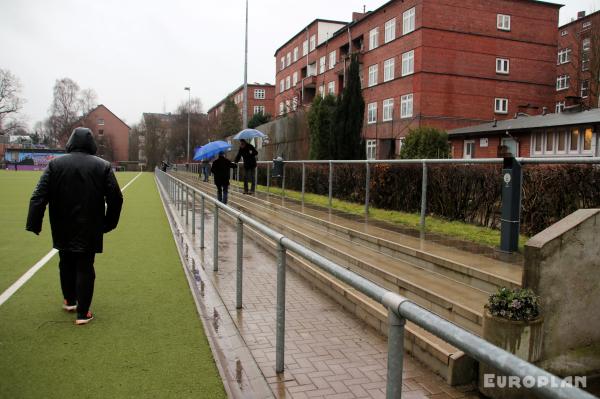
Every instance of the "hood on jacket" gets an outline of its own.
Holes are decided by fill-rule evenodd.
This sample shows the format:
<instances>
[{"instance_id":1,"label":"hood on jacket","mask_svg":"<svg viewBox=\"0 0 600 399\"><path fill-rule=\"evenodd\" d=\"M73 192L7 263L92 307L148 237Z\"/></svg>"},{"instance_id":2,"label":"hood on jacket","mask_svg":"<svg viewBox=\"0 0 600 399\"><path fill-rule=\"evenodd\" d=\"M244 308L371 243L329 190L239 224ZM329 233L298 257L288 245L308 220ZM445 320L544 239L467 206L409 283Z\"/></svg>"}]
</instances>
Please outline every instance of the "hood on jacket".
<instances>
[{"instance_id":1,"label":"hood on jacket","mask_svg":"<svg viewBox=\"0 0 600 399\"><path fill-rule=\"evenodd\" d=\"M91 155L95 155L97 151L97 146L93 137L92 132L89 128L79 127L74 129L67 143L66 148L67 154L75 151L87 153Z\"/></svg>"}]
</instances>

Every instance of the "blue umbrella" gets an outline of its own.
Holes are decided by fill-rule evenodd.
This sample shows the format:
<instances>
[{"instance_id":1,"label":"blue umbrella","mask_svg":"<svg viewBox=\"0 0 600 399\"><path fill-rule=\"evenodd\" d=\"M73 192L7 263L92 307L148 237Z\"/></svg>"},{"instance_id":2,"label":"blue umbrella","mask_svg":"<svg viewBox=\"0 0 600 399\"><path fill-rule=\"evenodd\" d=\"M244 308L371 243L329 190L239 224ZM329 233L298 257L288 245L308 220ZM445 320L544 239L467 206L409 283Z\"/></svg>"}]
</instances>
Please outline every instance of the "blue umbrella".
<instances>
[{"instance_id":1,"label":"blue umbrella","mask_svg":"<svg viewBox=\"0 0 600 399\"><path fill-rule=\"evenodd\" d=\"M262 132L255 129L244 129L238 133L232 138L235 140L239 140L243 139L245 140L254 138L258 137L259 138L266 138L267 136Z\"/></svg>"},{"instance_id":2,"label":"blue umbrella","mask_svg":"<svg viewBox=\"0 0 600 399\"><path fill-rule=\"evenodd\" d=\"M222 152L228 151L231 149L231 145L224 141L213 141L197 149L196 150L193 159L195 161L199 161L212 158L216 156Z\"/></svg>"}]
</instances>

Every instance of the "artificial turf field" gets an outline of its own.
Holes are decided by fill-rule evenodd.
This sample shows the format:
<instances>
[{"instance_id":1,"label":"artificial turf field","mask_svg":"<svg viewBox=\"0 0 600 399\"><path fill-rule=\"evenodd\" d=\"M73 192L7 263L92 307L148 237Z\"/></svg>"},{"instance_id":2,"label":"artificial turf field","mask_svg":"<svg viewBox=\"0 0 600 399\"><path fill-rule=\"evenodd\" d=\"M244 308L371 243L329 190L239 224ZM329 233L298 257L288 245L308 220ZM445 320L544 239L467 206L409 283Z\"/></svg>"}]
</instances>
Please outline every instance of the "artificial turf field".
<instances>
[{"instance_id":1,"label":"artificial turf field","mask_svg":"<svg viewBox=\"0 0 600 399\"><path fill-rule=\"evenodd\" d=\"M62 311L57 255L0 307L0 398L192 398L218 398L226 396L182 269L152 173L144 173L125 190L123 210L118 228L105 236L104 254L96 255L96 283L92 308L95 318L88 326L73 325L75 315ZM24 230L29 199L40 173L0 171L0 222L0 294L52 248L47 219L40 237ZM138 173L118 173L121 188Z\"/></svg>"}]
</instances>

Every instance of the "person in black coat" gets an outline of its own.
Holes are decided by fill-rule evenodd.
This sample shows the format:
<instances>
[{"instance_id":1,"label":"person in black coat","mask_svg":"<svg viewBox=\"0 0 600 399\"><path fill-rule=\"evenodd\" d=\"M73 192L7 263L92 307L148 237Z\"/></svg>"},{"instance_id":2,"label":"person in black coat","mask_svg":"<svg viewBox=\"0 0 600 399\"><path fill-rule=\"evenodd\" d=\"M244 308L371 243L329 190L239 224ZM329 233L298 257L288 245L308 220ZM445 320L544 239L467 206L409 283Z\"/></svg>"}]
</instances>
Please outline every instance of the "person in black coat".
<instances>
[{"instance_id":1,"label":"person in black coat","mask_svg":"<svg viewBox=\"0 0 600 399\"><path fill-rule=\"evenodd\" d=\"M244 162L244 194L253 194L255 191L255 170L257 165L256 156L258 153L254 146L248 143L243 139L241 139L239 151L234 160L235 164L239 162L240 158L243 158ZM248 183L249 179L251 182L251 188L248 192Z\"/></svg>"},{"instance_id":2,"label":"person in black coat","mask_svg":"<svg viewBox=\"0 0 600 399\"><path fill-rule=\"evenodd\" d=\"M225 157L224 153L220 153L218 158L213 162L211 168L211 172L214 176L214 182L217 188L217 199L225 204L227 204L230 173L230 169L238 167L232 162Z\"/></svg>"},{"instance_id":3,"label":"person in black coat","mask_svg":"<svg viewBox=\"0 0 600 399\"><path fill-rule=\"evenodd\" d=\"M97 147L90 129L80 127L75 129L71 135L66 146L67 155L52 159L43 173L31 197L26 229L38 235L41 231L46 205L49 204L49 213L53 243L53 247L59 250L59 266L61 286L64 298L63 309L77 312L76 325L87 324L93 317L89 310L93 295L95 276L94 264L95 254L103 252L103 235L117 227L122 206L123 197L109 162L95 156Z\"/></svg>"}]
</instances>

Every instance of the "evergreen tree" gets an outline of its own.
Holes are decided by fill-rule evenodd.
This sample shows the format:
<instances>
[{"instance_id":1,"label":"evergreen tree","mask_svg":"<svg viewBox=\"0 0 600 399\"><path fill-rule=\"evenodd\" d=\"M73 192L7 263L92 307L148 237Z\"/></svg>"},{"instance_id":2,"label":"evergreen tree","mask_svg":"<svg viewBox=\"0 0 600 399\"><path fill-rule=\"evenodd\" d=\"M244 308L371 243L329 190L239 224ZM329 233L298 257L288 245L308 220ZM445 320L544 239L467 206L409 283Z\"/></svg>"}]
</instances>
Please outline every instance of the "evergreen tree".
<instances>
[{"instance_id":1,"label":"evergreen tree","mask_svg":"<svg viewBox=\"0 0 600 399\"><path fill-rule=\"evenodd\" d=\"M333 136L331 141L333 150L332 154L332 159L366 159L364 140L361 134L363 123L365 105L360 82L358 56L353 53L351 60L347 76L345 88L341 94L335 114Z\"/></svg>"},{"instance_id":2,"label":"evergreen tree","mask_svg":"<svg viewBox=\"0 0 600 399\"><path fill-rule=\"evenodd\" d=\"M231 97L229 97L225 100L223 113L221 115L220 122L219 135L223 138L238 133L241 129L242 123L240 113L238 108Z\"/></svg>"},{"instance_id":3,"label":"evergreen tree","mask_svg":"<svg viewBox=\"0 0 600 399\"><path fill-rule=\"evenodd\" d=\"M261 113L257 113L253 115L253 116L248 122L248 128L254 129L255 128L270 121L271 119L271 115L267 114L263 114L261 111Z\"/></svg>"},{"instance_id":4,"label":"evergreen tree","mask_svg":"<svg viewBox=\"0 0 600 399\"><path fill-rule=\"evenodd\" d=\"M430 127L421 127L413 130L411 129L405 139L400 154L401 159L426 159L449 158L450 146L448 140L448 136L446 132Z\"/></svg>"},{"instance_id":5,"label":"evergreen tree","mask_svg":"<svg viewBox=\"0 0 600 399\"><path fill-rule=\"evenodd\" d=\"M308 120L310 132L310 158L320 160L333 159L332 154L332 141L333 122L336 106L336 99L333 95L328 95L324 97L317 95L314 99L308 114Z\"/></svg>"}]
</instances>

